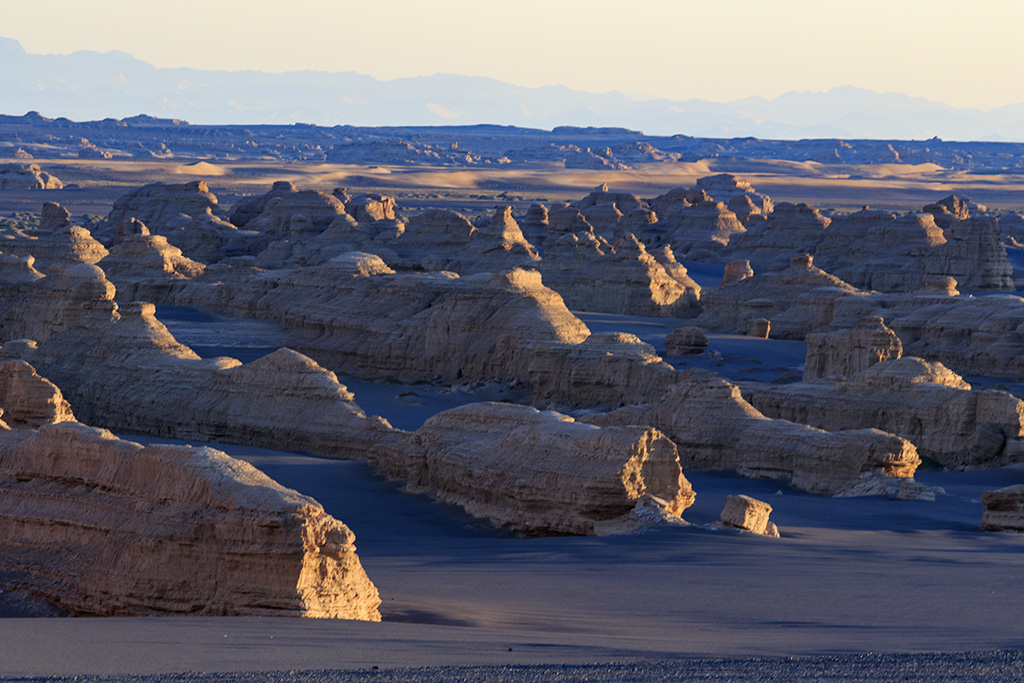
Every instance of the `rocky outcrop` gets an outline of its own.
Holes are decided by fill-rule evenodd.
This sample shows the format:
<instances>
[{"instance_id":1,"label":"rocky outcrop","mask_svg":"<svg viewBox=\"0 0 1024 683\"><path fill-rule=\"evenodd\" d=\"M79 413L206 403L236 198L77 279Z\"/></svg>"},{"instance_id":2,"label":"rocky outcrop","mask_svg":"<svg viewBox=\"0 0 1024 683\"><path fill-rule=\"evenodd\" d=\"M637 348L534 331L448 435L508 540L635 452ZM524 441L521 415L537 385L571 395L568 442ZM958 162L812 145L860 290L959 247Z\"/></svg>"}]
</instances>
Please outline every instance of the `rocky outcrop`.
<instances>
[{"instance_id":1,"label":"rocky outcrop","mask_svg":"<svg viewBox=\"0 0 1024 683\"><path fill-rule=\"evenodd\" d=\"M984 492L981 497L984 508L981 525L982 529L989 531L1024 531L1024 485L1014 485L997 490Z\"/></svg>"},{"instance_id":2,"label":"rocky outcrop","mask_svg":"<svg viewBox=\"0 0 1024 683\"><path fill-rule=\"evenodd\" d=\"M788 270L760 274L724 285L714 290L704 289L701 299L704 311L694 322L702 328L725 333L740 334L747 332L750 321L763 318L771 321L772 336L776 338L802 340L810 332L831 324L836 302L845 297L862 295L855 288L814 265L811 256L803 255L792 259Z\"/></svg>"},{"instance_id":3,"label":"rocky outcrop","mask_svg":"<svg viewBox=\"0 0 1024 683\"><path fill-rule=\"evenodd\" d=\"M659 219L656 225L660 244L669 244L676 253L686 253L688 258L705 260L705 256L712 256L725 247L735 235L743 233L746 229L733 212L729 210L723 202L699 201L690 206L675 210L666 217L657 212Z\"/></svg>"},{"instance_id":4,"label":"rocky outcrop","mask_svg":"<svg viewBox=\"0 0 1024 683\"><path fill-rule=\"evenodd\" d=\"M285 349L245 365L232 358L200 359L192 350L178 343L156 318L152 304L135 303L119 306L114 303L115 290L98 267L80 264L73 269L24 285L3 288L6 311L0 305L0 330L7 339L35 338L39 343L3 344L3 356L31 362L60 387L78 416L89 423L129 433L235 443L288 450L301 449L321 456L367 459L367 452L393 436L389 424L378 418L367 418L335 375L299 353Z\"/></svg>"},{"instance_id":5,"label":"rocky outcrop","mask_svg":"<svg viewBox=\"0 0 1024 683\"><path fill-rule=\"evenodd\" d=\"M253 467L212 449L157 445L145 447L114 437L111 433L73 422L0 432L0 584L5 590L25 590L77 615L126 616L165 614L296 616L379 620L379 595L356 556L353 533L313 500L275 483Z\"/></svg>"},{"instance_id":6,"label":"rocky outcrop","mask_svg":"<svg viewBox=\"0 0 1024 683\"><path fill-rule=\"evenodd\" d=\"M0 190L7 189L15 190L34 189L63 189L63 183L55 176L43 171L39 165L35 164L10 163L0 166Z\"/></svg>"},{"instance_id":7,"label":"rocky outcrop","mask_svg":"<svg viewBox=\"0 0 1024 683\"><path fill-rule=\"evenodd\" d=\"M754 276L754 272L748 259L736 259L726 263L721 286L726 286Z\"/></svg>"},{"instance_id":8,"label":"rocky outcrop","mask_svg":"<svg viewBox=\"0 0 1024 683\"><path fill-rule=\"evenodd\" d=\"M35 428L45 424L75 421L71 408L56 385L39 375L30 364L19 360L0 361L0 409L2 413L3 423L12 428Z\"/></svg>"},{"instance_id":9,"label":"rocky outcrop","mask_svg":"<svg viewBox=\"0 0 1024 683\"><path fill-rule=\"evenodd\" d=\"M726 203L729 210L734 212L741 221L746 222L751 215L765 215L773 212L774 204L770 197L755 190L748 180L727 173L703 177L696 181L695 189L705 192L712 200Z\"/></svg>"},{"instance_id":10,"label":"rocky outcrop","mask_svg":"<svg viewBox=\"0 0 1024 683\"><path fill-rule=\"evenodd\" d=\"M363 377L413 381L472 382L495 379L523 383L534 387L536 401L545 405L593 406L607 400L616 405L667 385L665 378L675 372L651 348L631 335L590 335L587 326L569 312L559 294L543 285L539 272L522 270L460 277L451 272L396 274L376 256L361 254L340 256L322 265L298 270L257 273L245 279L191 281L176 297L177 304L205 307L213 311L279 322L290 330L290 345L332 370ZM377 263L371 269L356 264Z\"/></svg>"},{"instance_id":11,"label":"rocky outcrop","mask_svg":"<svg viewBox=\"0 0 1024 683\"><path fill-rule=\"evenodd\" d=\"M930 213L902 215L879 211L864 210L835 221L824 239L812 251L825 269L855 286L883 291L913 291L919 289L927 279L937 276L954 277L964 289L1012 290L1011 269L1000 242L997 222L992 218L983 217L953 224L945 235Z\"/></svg>"},{"instance_id":12,"label":"rocky outcrop","mask_svg":"<svg viewBox=\"0 0 1024 683\"><path fill-rule=\"evenodd\" d=\"M55 265L68 265L79 262L93 264L106 257L108 252L101 243L94 239L87 229L77 226L71 225L69 212L59 204L52 202L46 202L43 207L38 229L7 233L7 238L0 242L4 252L16 256L32 256L34 267L39 270L45 272Z\"/></svg>"},{"instance_id":13,"label":"rocky outcrop","mask_svg":"<svg viewBox=\"0 0 1024 683\"><path fill-rule=\"evenodd\" d=\"M803 375L803 380L826 379L838 381L856 374L881 361L896 359L902 357L902 344L896 334L884 324L884 320L877 316L868 316L861 319L856 327L837 331L813 333L807 336L807 352Z\"/></svg>"},{"instance_id":14,"label":"rocky outcrop","mask_svg":"<svg viewBox=\"0 0 1024 683\"><path fill-rule=\"evenodd\" d=\"M772 508L769 504L745 495L729 495L725 506L721 514L721 525L736 528L757 534L777 538L781 537L777 528L769 519Z\"/></svg>"},{"instance_id":15,"label":"rocky outcrop","mask_svg":"<svg viewBox=\"0 0 1024 683\"><path fill-rule=\"evenodd\" d=\"M675 445L657 430L639 426L603 427L580 423L567 416L512 404L483 403L464 406L436 414L411 436L403 457L378 464L389 476L405 479L410 492L425 492L441 500L459 505L471 513L528 534L587 534L616 532L637 524L653 513L675 519L694 502L694 494L680 467Z\"/></svg>"},{"instance_id":16,"label":"rocky outcrop","mask_svg":"<svg viewBox=\"0 0 1024 683\"><path fill-rule=\"evenodd\" d=\"M786 202L777 204L764 221L749 224L747 232L733 235L726 251L732 260L745 260L758 272L784 269L792 258L807 252L815 253L816 247L826 234L833 220L824 216L815 208L803 203L796 204Z\"/></svg>"},{"instance_id":17,"label":"rocky outcrop","mask_svg":"<svg viewBox=\"0 0 1024 683\"><path fill-rule=\"evenodd\" d=\"M113 229L125 219L135 218L145 223L153 234L162 235L176 230L190 221L193 217L210 211L216 215L221 215L222 210L215 195L211 192L205 181L194 181L184 184L152 183L127 193L115 201L100 234L100 240L109 243Z\"/></svg>"},{"instance_id":18,"label":"rocky outcrop","mask_svg":"<svg viewBox=\"0 0 1024 683\"><path fill-rule=\"evenodd\" d=\"M276 197L286 197L298 191L290 181L275 181L272 185L271 190L262 195L245 197L236 202L232 209L228 220L240 229L246 227L248 223L264 212L269 202Z\"/></svg>"},{"instance_id":19,"label":"rocky outcrop","mask_svg":"<svg viewBox=\"0 0 1024 683\"><path fill-rule=\"evenodd\" d=\"M700 286L688 276L684 267L676 261L670 249L662 255L672 269L672 273L630 233L612 246L588 231L564 236L548 244L540 268L545 284L561 294L570 308L576 310L643 316L692 317L699 312Z\"/></svg>"},{"instance_id":20,"label":"rocky outcrop","mask_svg":"<svg viewBox=\"0 0 1024 683\"><path fill-rule=\"evenodd\" d=\"M455 212L436 210L428 211L409 220L403 232L386 244L397 255L397 267L430 270L448 270L462 274L488 273L515 267L533 267L539 262L540 258L533 246L528 243L512 217L509 207L499 208L489 223L479 230L463 216Z\"/></svg>"},{"instance_id":21,"label":"rocky outcrop","mask_svg":"<svg viewBox=\"0 0 1024 683\"><path fill-rule=\"evenodd\" d=\"M665 336L665 353L667 357L678 357L695 355L705 353L709 342L707 336L701 328L693 326L685 326L673 330Z\"/></svg>"},{"instance_id":22,"label":"rocky outcrop","mask_svg":"<svg viewBox=\"0 0 1024 683\"><path fill-rule=\"evenodd\" d=\"M171 290L177 282L201 276L205 270L205 265L185 257L180 249L168 243L167 238L160 235L151 235L145 224L137 220L128 221L129 227L115 229L120 238L100 264L106 275L115 285L119 301L145 301L163 304L169 297Z\"/></svg>"},{"instance_id":23,"label":"rocky outcrop","mask_svg":"<svg viewBox=\"0 0 1024 683\"><path fill-rule=\"evenodd\" d=\"M828 432L801 424L767 417L745 400L737 386L712 373L689 371L678 374L679 381L658 398L609 412L585 416L580 420L599 425L648 424L662 431L676 443L684 471L735 470L743 476L786 479L796 488L824 495L837 495L856 487L863 473L876 473L889 479L910 480L920 461L913 444L903 438L874 429Z\"/></svg>"},{"instance_id":24,"label":"rocky outcrop","mask_svg":"<svg viewBox=\"0 0 1024 683\"><path fill-rule=\"evenodd\" d=\"M918 358L906 357L877 362L841 381L815 380L783 385L743 383L743 396L767 416L794 421L833 431L876 427L911 441L920 453L949 468L996 467L1024 460L1024 402L1009 393L994 390L976 391L958 375L937 363L929 363Z\"/></svg>"}]
</instances>

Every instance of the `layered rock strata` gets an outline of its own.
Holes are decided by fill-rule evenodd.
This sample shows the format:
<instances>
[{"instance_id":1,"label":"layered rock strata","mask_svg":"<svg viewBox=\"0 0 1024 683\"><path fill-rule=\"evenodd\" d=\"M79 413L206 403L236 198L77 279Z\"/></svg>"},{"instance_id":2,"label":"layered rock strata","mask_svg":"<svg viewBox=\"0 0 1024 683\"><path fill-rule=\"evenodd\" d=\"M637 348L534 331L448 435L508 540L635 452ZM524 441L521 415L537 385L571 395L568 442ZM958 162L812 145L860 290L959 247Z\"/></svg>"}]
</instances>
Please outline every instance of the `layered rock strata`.
<instances>
[{"instance_id":1,"label":"layered rock strata","mask_svg":"<svg viewBox=\"0 0 1024 683\"><path fill-rule=\"evenodd\" d=\"M734 281L712 290L703 290L701 299L704 311L694 322L702 328L725 333L741 334L747 332L749 321L763 318L770 321L772 336L776 338L802 340L809 332L825 327L832 322L836 302L845 297L863 294L849 284L813 265L812 257L806 254L791 259L789 268L783 271L764 273Z\"/></svg>"},{"instance_id":2,"label":"layered rock strata","mask_svg":"<svg viewBox=\"0 0 1024 683\"><path fill-rule=\"evenodd\" d=\"M906 357L878 362L839 381L817 380L781 385L746 383L742 385L743 396L767 416L803 423L832 431L878 427L911 441L920 453L949 468L996 467L1024 460L1024 402L1007 392L991 390L975 391L962 378L938 363L929 363L918 358Z\"/></svg>"},{"instance_id":3,"label":"layered rock strata","mask_svg":"<svg viewBox=\"0 0 1024 683\"><path fill-rule=\"evenodd\" d=\"M769 504L745 495L729 495L725 506L721 514L721 524L753 533L776 538L781 537L777 528L769 519L772 508Z\"/></svg>"},{"instance_id":4,"label":"layered rock strata","mask_svg":"<svg viewBox=\"0 0 1024 683\"><path fill-rule=\"evenodd\" d=\"M688 276L685 268L676 261L670 249L659 254L669 267L664 265L631 233L612 246L588 232L568 234L548 244L540 268L545 284L561 294L567 306L574 310L642 316L692 317L700 311L700 286Z\"/></svg>"},{"instance_id":5,"label":"layered rock strata","mask_svg":"<svg viewBox=\"0 0 1024 683\"><path fill-rule=\"evenodd\" d=\"M606 413L585 416L580 420L599 425L648 424L664 432L678 446L681 465L685 471L734 470L744 476L787 479L795 488L824 495L836 495L855 487L863 473L875 472L889 479L910 480L920 461L914 445L901 437L874 429L829 432L780 419L770 419L745 400L737 386L711 373L688 371L680 374L682 381L670 387L660 398Z\"/></svg>"},{"instance_id":6,"label":"layered rock strata","mask_svg":"<svg viewBox=\"0 0 1024 683\"><path fill-rule=\"evenodd\" d=\"M1002 489L986 492L982 494L981 500L984 506L981 525L983 530L992 531L1024 531L1024 485L1013 485Z\"/></svg>"},{"instance_id":7,"label":"layered rock strata","mask_svg":"<svg viewBox=\"0 0 1024 683\"><path fill-rule=\"evenodd\" d=\"M639 522L654 510L675 519L694 502L694 493L683 474L674 444L657 430L638 426L598 427L577 422L565 415L512 404L483 403L464 406L436 414L411 436L402 457L378 463L389 476L405 479L410 492L425 492L445 502L457 504L472 514L529 534L590 534L621 530Z\"/></svg>"},{"instance_id":8,"label":"layered rock strata","mask_svg":"<svg viewBox=\"0 0 1024 683\"><path fill-rule=\"evenodd\" d=\"M356 556L353 533L312 499L282 487L251 466L212 449L157 445L146 447L74 422L0 432L0 585L5 590L22 590L46 599L74 615L125 616L164 614L295 616L379 620L380 597Z\"/></svg>"}]
</instances>

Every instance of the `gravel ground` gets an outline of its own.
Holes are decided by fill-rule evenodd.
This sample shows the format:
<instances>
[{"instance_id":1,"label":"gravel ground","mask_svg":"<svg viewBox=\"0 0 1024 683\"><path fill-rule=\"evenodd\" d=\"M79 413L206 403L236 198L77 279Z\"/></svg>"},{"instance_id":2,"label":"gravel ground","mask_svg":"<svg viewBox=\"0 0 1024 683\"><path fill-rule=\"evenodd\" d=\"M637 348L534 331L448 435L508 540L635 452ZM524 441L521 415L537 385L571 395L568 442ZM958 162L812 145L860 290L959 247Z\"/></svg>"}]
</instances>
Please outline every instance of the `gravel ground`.
<instances>
[{"instance_id":1,"label":"gravel ground","mask_svg":"<svg viewBox=\"0 0 1024 683\"><path fill-rule=\"evenodd\" d=\"M190 673L154 676L9 678L2 679L25 682L132 683L145 681L149 683L321 683L332 681L387 683L409 682L464 683L483 681L490 683L524 683L584 681L591 683L669 682L692 681L716 682L739 681L919 681L940 682L945 681L993 683L1024 680L1024 650L1002 650L958 653L908 654L866 654L831 656L769 658L689 659L654 662L612 663L580 665L436 667L390 669L228 673Z\"/></svg>"}]
</instances>

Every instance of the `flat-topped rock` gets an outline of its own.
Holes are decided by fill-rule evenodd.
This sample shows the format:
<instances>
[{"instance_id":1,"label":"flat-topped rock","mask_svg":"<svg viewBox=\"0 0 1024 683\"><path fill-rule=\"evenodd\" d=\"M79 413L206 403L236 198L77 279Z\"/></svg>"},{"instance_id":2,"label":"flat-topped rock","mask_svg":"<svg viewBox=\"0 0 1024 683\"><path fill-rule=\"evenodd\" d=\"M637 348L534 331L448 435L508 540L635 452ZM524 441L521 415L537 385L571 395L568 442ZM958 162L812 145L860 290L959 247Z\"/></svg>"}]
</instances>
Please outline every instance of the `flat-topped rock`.
<instances>
[{"instance_id":1,"label":"flat-topped rock","mask_svg":"<svg viewBox=\"0 0 1024 683\"><path fill-rule=\"evenodd\" d=\"M772 508L769 504L745 495L729 495L725 506L721 514L721 521L722 525L776 538L781 537L777 528L769 519Z\"/></svg>"},{"instance_id":2,"label":"flat-topped rock","mask_svg":"<svg viewBox=\"0 0 1024 683\"><path fill-rule=\"evenodd\" d=\"M380 597L356 556L353 533L312 499L280 486L251 466L212 449L163 445L143 446L74 422L0 432L0 585L7 590L23 590L43 598L74 615L138 616L151 614L293 616L379 620Z\"/></svg>"},{"instance_id":3,"label":"flat-topped rock","mask_svg":"<svg viewBox=\"0 0 1024 683\"><path fill-rule=\"evenodd\" d=\"M453 409L435 415L410 437L405 457L382 466L391 476L406 479L409 492L426 492L443 501L459 505L471 513L528 534L590 534L621 530L639 521L636 509L653 506L675 520L694 500L694 494L682 472L674 444L658 431L647 427L598 427L577 422L565 415L512 404L481 403Z\"/></svg>"},{"instance_id":4,"label":"flat-topped rock","mask_svg":"<svg viewBox=\"0 0 1024 683\"><path fill-rule=\"evenodd\" d=\"M911 479L920 461L914 445L903 438L874 429L829 432L785 420L769 418L745 400L737 386L711 373L696 371L678 373L678 383L670 387L662 396L606 413L588 415L580 419L597 425L648 424L662 431L677 444L683 471L734 470L743 476L786 479L796 488L824 495L837 495L855 487L863 472L875 472L887 478Z\"/></svg>"},{"instance_id":5,"label":"flat-topped rock","mask_svg":"<svg viewBox=\"0 0 1024 683\"><path fill-rule=\"evenodd\" d=\"M1013 485L1002 489L984 492L981 497L984 508L981 525L982 529L989 531L1024 531L1024 489L1024 485Z\"/></svg>"}]
</instances>

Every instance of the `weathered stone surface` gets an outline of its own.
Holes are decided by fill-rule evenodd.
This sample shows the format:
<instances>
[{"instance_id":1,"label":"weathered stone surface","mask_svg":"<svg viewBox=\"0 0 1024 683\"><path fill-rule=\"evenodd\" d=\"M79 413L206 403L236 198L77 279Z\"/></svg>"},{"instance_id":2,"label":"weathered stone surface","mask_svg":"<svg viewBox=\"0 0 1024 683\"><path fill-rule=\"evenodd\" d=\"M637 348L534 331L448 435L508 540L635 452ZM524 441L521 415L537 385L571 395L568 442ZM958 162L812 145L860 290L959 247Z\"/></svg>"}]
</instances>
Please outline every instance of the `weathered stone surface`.
<instances>
[{"instance_id":1,"label":"weathered stone surface","mask_svg":"<svg viewBox=\"0 0 1024 683\"><path fill-rule=\"evenodd\" d=\"M745 495L729 495L725 506L721 514L721 524L748 531L757 534L778 538L780 535L776 525L768 519L772 509L769 504Z\"/></svg>"},{"instance_id":2,"label":"weathered stone surface","mask_svg":"<svg viewBox=\"0 0 1024 683\"><path fill-rule=\"evenodd\" d=\"M725 202L732 211L734 205L744 210L737 214L744 220L751 214L768 214L773 212L774 204L766 194L758 193L747 180L728 173L723 173L704 177L697 180L695 189L702 190L715 201Z\"/></svg>"},{"instance_id":3,"label":"weathered stone surface","mask_svg":"<svg viewBox=\"0 0 1024 683\"><path fill-rule=\"evenodd\" d=\"M136 234L128 234L127 230L120 229L120 239L99 263L107 277L115 284L118 300L123 301L146 301L160 304L167 300L174 285L178 282L200 276L205 270L205 265L185 257L180 249L168 243L167 238L161 235L151 235L142 221L134 221Z\"/></svg>"},{"instance_id":4,"label":"weathered stone surface","mask_svg":"<svg viewBox=\"0 0 1024 683\"><path fill-rule=\"evenodd\" d=\"M688 371L678 375L680 382L667 390L661 397L606 413L585 416L579 420L601 425L626 424L648 424L662 431L677 444L683 471L734 470L745 476L788 479L794 487L817 494L837 495L855 486L863 472L876 471L887 477L911 478L920 461L913 444L903 438L874 429L829 432L784 420L768 418L744 399L737 386L711 373Z\"/></svg>"},{"instance_id":5,"label":"weathered stone surface","mask_svg":"<svg viewBox=\"0 0 1024 683\"><path fill-rule=\"evenodd\" d=\"M13 428L35 428L42 425L76 420L69 405L64 398L58 387L48 380L39 376L31 365L21 360L0 361L0 406L4 423Z\"/></svg>"},{"instance_id":6,"label":"weathered stone surface","mask_svg":"<svg viewBox=\"0 0 1024 683\"><path fill-rule=\"evenodd\" d=\"M45 272L55 265L61 264L68 265L79 262L96 263L106 256L108 252L101 243L94 239L89 231L84 228L70 224L70 214L59 203L47 202L43 207L39 229L20 232L9 231L0 242L3 252L16 256L33 256L35 268Z\"/></svg>"},{"instance_id":7,"label":"weathered stone surface","mask_svg":"<svg viewBox=\"0 0 1024 683\"><path fill-rule=\"evenodd\" d=\"M502 207L483 229L478 229L462 215L451 211L432 210L410 219L402 233L386 244L397 256L396 266L429 270L448 270L462 274L488 273L511 268L534 266L541 260L533 246L528 243L512 217L509 207Z\"/></svg>"},{"instance_id":8,"label":"weathered stone surface","mask_svg":"<svg viewBox=\"0 0 1024 683\"><path fill-rule=\"evenodd\" d=\"M192 350L178 343L155 317L152 304L133 303L119 307L114 302L115 290L98 267L81 264L72 269L29 284L3 288L8 309L0 312L0 330L6 339L37 338L38 344L4 344L4 357L28 360L59 386L79 417L89 423L130 433L228 442L288 450L301 449L323 456L366 459L367 451L393 437L389 424L378 418L367 418L337 377L304 356L286 348L245 365L231 358L200 359Z\"/></svg>"},{"instance_id":9,"label":"weathered stone surface","mask_svg":"<svg viewBox=\"0 0 1024 683\"><path fill-rule=\"evenodd\" d=\"M127 193L115 201L100 236L101 241L109 242L109 238L115 226L127 219L135 218L144 222L153 234L164 234L175 230L188 223L194 216L205 213L209 210L218 216L222 213L216 196L211 192L205 181L194 181L184 184L152 183Z\"/></svg>"},{"instance_id":10,"label":"weathered stone surface","mask_svg":"<svg viewBox=\"0 0 1024 683\"><path fill-rule=\"evenodd\" d=\"M396 211L397 207L396 200L391 196L376 194L357 194L345 202L346 211L359 223L389 220L395 220L397 216Z\"/></svg>"},{"instance_id":11,"label":"weathered stone surface","mask_svg":"<svg viewBox=\"0 0 1024 683\"><path fill-rule=\"evenodd\" d=\"M708 346L708 338L701 328L694 326L685 326L673 330L665 336L665 352L667 357L675 357L695 355L704 353Z\"/></svg>"},{"instance_id":12,"label":"weathered stone surface","mask_svg":"<svg viewBox=\"0 0 1024 683\"><path fill-rule=\"evenodd\" d=\"M244 198L235 203L229 218L230 222L239 228L244 228L252 220L262 214L271 200L276 197L285 197L298 191L290 181L274 181L271 190L264 194Z\"/></svg>"},{"instance_id":13,"label":"weathered stone surface","mask_svg":"<svg viewBox=\"0 0 1024 683\"><path fill-rule=\"evenodd\" d=\"M752 337L763 339L767 339L771 331L771 321L766 318L752 318L747 321L746 335Z\"/></svg>"},{"instance_id":14,"label":"weathered stone surface","mask_svg":"<svg viewBox=\"0 0 1024 683\"><path fill-rule=\"evenodd\" d=\"M855 288L814 265L809 255L793 257L789 268L785 271L763 273L712 290L704 289L701 299L704 311L694 322L702 328L727 333L747 333L749 320L763 318L771 321L772 336L776 338L801 340L810 332L831 324L836 301L844 297L861 294Z\"/></svg>"},{"instance_id":15,"label":"weathered stone surface","mask_svg":"<svg viewBox=\"0 0 1024 683\"><path fill-rule=\"evenodd\" d=\"M955 195L950 195L934 203L924 206L922 211L932 214L937 224L944 229L947 229L956 221L969 219L970 215L968 204L969 198L963 199Z\"/></svg>"},{"instance_id":16,"label":"weathered stone surface","mask_svg":"<svg viewBox=\"0 0 1024 683\"><path fill-rule=\"evenodd\" d=\"M981 525L983 530L994 531L1024 531L1024 489L1024 485L1013 485L1002 489L984 492L981 497L984 508Z\"/></svg>"},{"instance_id":17,"label":"weathered stone surface","mask_svg":"<svg viewBox=\"0 0 1024 683\"><path fill-rule=\"evenodd\" d=\"M728 262L725 266L722 284L723 287L735 283L753 276L754 272L748 259L737 259Z\"/></svg>"},{"instance_id":18,"label":"weathered stone surface","mask_svg":"<svg viewBox=\"0 0 1024 683\"><path fill-rule=\"evenodd\" d=\"M245 221L245 228L278 238L302 239L312 237L324 231L338 217L345 214L345 206L339 199L332 195L313 190L294 191L277 193L273 190L265 196L266 202L260 214L250 220Z\"/></svg>"},{"instance_id":19,"label":"weathered stone surface","mask_svg":"<svg viewBox=\"0 0 1024 683\"><path fill-rule=\"evenodd\" d=\"M807 353L803 376L804 381L818 379L841 380L858 373L881 361L900 358L902 354L902 344L896 334L884 324L884 320L877 316L867 316L860 320L856 327L839 331L811 333L807 337Z\"/></svg>"},{"instance_id":20,"label":"weathered stone surface","mask_svg":"<svg viewBox=\"0 0 1024 683\"><path fill-rule=\"evenodd\" d=\"M0 165L0 189L63 189L63 183L55 176L43 171L38 164L9 163L4 165Z\"/></svg>"},{"instance_id":21,"label":"weathered stone surface","mask_svg":"<svg viewBox=\"0 0 1024 683\"><path fill-rule=\"evenodd\" d=\"M655 210L659 218L657 228L661 243L669 244L676 253L687 253L689 257L692 252L701 250L716 253L726 246L735 234L744 233L746 229L733 212L727 209L723 202L707 201L699 201L690 206L674 210L666 218ZM653 201L651 205L658 206Z\"/></svg>"},{"instance_id":22,"label":"weathered stone surface","mask_svg":"<svg viewBox=\"0 0 1024 683\"><path fill-rule=\"evenodd\" d=\"M379 466L391 476L406 479L408 491L428 493L441 500L460 505L470 513L530 534L591 534L620 529L637 506L652 502L668 515L676 518L695 501L693 492L681 469L674 444L657 430L642 426L603 427L580 423L565 415L512 404L483 403L464 406L436 414L411 436L403 457Z\"/></svg>"},{"instance_id":23,"label":"weathered stone surface","mask_svg":"<svg viewBox=\"0 0 1024 683\"><path fill-rule=\"evenodd\" d=\"M777 204L766 220L759 223L751 223L745 233L733 235L726 251L732 259L747 260L756 272L769 271L784 269L793 257L813 250L823 238L832 221L814 208L804 203L796 204L785 202Z\"/></svg>"},{"instance_id":24,"label":"weathered stone surface","mask_svg":"<svg viewBox=\"0 0 1024 683\"><path fill-rule=\"evenodd\" d=\"M992 390L976 391L958 375L937 363L929 363L918 358L906 357L875 363L857 373L846 376L844 381L815 380L783 385L743 383L743 396L766 415L811 425L832 431L873 427L899 435L915 445L919 453L951 468L978 467L996 467L1024 460L1024 402L1006 392Z\"/></svg>"},{"instance_id":25,"label":"weathered stone surface","mask_svg":"<svg viewBox=\"0 0 1024 683\"><path fill-rule=\"evenodd\" d=\"M0 584L6 590L25 590L49 600L73 614L123 616L170 614L297 616L379 620L379 595L356 557L353 533L312 499L280 486L251 466L212 449L157 445L146 447L74 422L0 432Z\"/></svg>"},{"instance_id":26,"label":"weathered stone surface","mask_svg":"<svg viewBox=\"0 0 1024 683\"><path fill-rule=\"evenodd\" d=\"M662 252L662 258L668 263L672 273L631 234L624 237L612 247L588 231L564 236L548 244L540 268L545 284L561 294L570 308L576 310L643 316L692 317L699 312L700 286L687 275L685 267L677 263L670 249Z\"/></svg>"}]
</instances>

